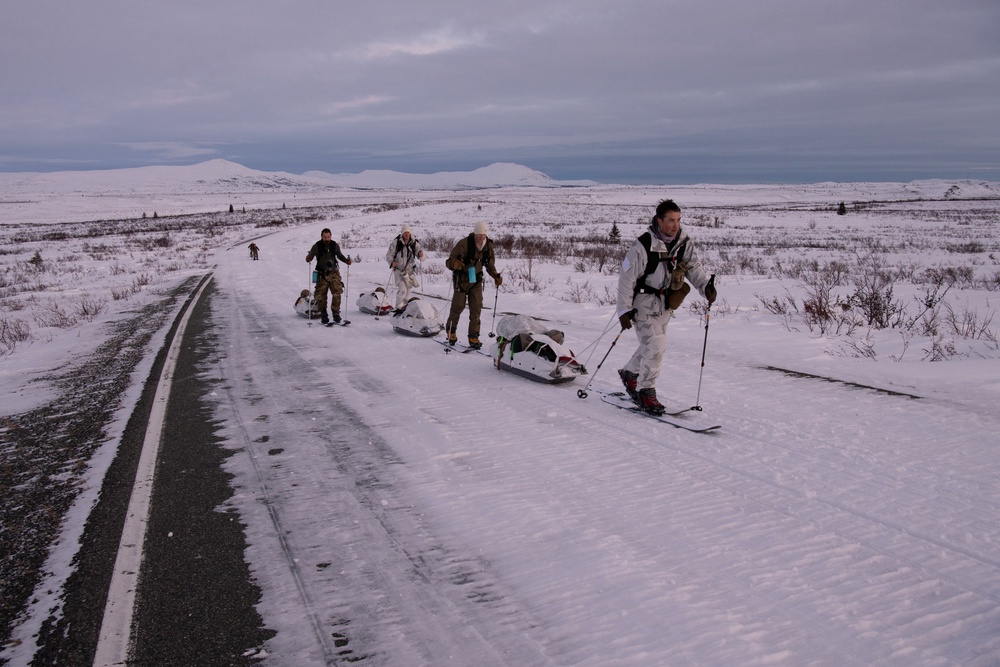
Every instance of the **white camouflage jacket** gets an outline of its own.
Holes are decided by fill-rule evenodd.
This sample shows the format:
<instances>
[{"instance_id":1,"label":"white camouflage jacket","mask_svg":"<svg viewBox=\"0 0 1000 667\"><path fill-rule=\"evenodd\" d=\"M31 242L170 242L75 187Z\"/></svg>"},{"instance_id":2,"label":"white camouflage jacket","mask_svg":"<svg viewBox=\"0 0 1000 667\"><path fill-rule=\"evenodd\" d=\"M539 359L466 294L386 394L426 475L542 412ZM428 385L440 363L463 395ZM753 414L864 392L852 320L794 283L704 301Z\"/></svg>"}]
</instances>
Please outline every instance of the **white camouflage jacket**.
<instances>
[{"instance_id":1,"label":"white camouflage jacket","mask_svg":"<svg viewBox=\"0 0 1000 667\"><path fill-rule=\"evenodd\" d=\"M651 236L651 252L661 253L661 259L656 268L645 280L647 286L654 289L664 289L669 285L671 264L682 261L686 264L686 278L704 297L704 289L709 281L710 277L698 258L693 242L682 227L668 251L667 244L661 240L651 224L648 230ZM617 302L617 315L619 316L635 308L638 316L662 314L665 310L664 299L660 294L644 293L635 294L636 282L643 274L646 268L648 256L642 242L637 239L627 252L622 264L619 278ZM673 261L663 261L664 257Z\"/></svg>"},{"instance_id":2,"label":"white camouflage jacket","mask_svg":"<svg viewBox=\"0 0 1000 667\"><path fill-rule=\"evenodd\" d=\"M397 235L390 243L386 256L387 263L391 265L394 260L397 264L395 269L405 275L413 273L416 267L416 261L421 258L423 250L419 242L413 237L408 245L402 241L401 236Z\"/></svg>"}]
</instances>

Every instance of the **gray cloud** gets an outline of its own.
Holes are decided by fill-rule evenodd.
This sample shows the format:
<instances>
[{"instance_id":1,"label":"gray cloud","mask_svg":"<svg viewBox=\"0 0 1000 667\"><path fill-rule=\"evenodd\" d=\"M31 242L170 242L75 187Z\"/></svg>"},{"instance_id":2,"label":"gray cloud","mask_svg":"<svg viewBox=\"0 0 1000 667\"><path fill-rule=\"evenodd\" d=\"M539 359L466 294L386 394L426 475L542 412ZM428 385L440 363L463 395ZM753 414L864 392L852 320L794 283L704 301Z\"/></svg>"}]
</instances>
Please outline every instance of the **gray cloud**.
<instances>
[{"instance_id":1,"label":"gray cloud","mask_svg":"<svg viewBox=\"0 0 1000 667\"><path fill-rule=\"evenodd\" d=\"M1000 5L991 1L861 0L798 1L554 0L550 2L434 3L432 9L394 0L349 4L325 0L141 3L107 0L61 5L11 0L0 30L0 170L21 171L185 163L219 156L264 170L353 172L368 168L432 171L474 168L496 161L516 161L558 177L621 182L892 180L937 177L990 177L1000 165Z\"/></svg>"}]
</instances>

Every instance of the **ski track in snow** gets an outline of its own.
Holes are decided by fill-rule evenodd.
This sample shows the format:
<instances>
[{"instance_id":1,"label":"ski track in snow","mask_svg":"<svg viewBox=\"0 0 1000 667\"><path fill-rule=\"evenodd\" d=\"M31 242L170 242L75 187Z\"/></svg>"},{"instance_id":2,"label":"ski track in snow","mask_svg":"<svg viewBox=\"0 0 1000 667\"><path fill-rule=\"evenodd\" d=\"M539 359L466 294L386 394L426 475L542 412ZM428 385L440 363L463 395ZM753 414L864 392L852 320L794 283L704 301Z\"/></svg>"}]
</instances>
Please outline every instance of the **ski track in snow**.
<instances>
[{"instance_id":1,"label":"ski track in snow","mask_svg":"<svg viewBox=\"0 0 1000 667\"><path fill-rule=\"evenodd\" d=\"M247 524L248 560L263 589L261 614L279 634L267 644L273 664L332 664L341 659L376 665L995 664L1000 652L1000 565L996 520L1000 495L993 460L999 418L941 401L907 398L775 373L729 353L705 370L702 404L722 419L723 431L709 435L686 433L575 395L586 379L562 386L539 385L495 369L480 355L444 355L433 342L394 334L388 324L355 312L352 296L378 283L383 266L356 266L344 304L351 328L310 327L291 310L303 272L296 269L312 235L299 229L270 237L263 261L250 263L238 252L221 256L213 306L220 336L218 366L204 371L221 382L218 416L236 453L228 464L239 490L232 501ZM635 340L624 337L594 382L612 388ZM698 382L697 360L688 358L667 369L683 388ZM583 324L565 329L576 346L601 332ZM700 337L697 322L671 323L672 336Z\"/></svg>"}]
</instances>

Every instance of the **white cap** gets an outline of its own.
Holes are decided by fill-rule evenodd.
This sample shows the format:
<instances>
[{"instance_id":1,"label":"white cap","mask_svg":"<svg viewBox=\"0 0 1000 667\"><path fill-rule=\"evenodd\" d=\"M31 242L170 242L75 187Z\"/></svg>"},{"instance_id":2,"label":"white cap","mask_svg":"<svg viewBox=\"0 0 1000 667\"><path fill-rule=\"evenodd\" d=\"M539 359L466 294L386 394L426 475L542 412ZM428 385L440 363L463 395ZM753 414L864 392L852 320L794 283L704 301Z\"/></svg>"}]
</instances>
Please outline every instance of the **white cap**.
<instances>
[{"instance_id":1,"label":"white cap","mask_svg":"<svg viewBox=\"0 0 1000 667\"><path fill-rule=\"evenodd\" d=\"M487 223L484 221L476 221L474 229L474 234L480 234L484 235L487 234Z\"/></svg>"},{"instance_id":2,"label":"white cap","mask_svg":"<svg viewBox=\"0 0 1000 667\"><path fill-rule=\"evenodd\" d=\"M401 233L411 232L411 227L407 224L403 224L401 230L400 234Z\"/></svg>"}]
</instances>

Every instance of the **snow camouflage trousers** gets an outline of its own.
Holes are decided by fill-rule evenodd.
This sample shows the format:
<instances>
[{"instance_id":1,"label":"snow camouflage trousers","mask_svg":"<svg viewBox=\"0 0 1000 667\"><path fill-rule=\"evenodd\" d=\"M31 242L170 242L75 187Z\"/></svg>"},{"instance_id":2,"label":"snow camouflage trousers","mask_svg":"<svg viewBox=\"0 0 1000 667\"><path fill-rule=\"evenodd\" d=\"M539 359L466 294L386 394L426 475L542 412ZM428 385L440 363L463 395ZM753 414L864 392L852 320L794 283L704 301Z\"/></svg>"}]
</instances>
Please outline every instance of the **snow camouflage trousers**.
<instances>
[{"instance_id":1,"label":"snow camouflage trousers","mask_svg":"<svg viewBox=\"0 0 1000 667\"><path fill-rule=\"evenodd\" d=\"M659 314L639 314L633 324L639 341L639 346L623 369L638 374L637 389L655 389L665 352L666 346L666 329L674 311L670 310L665 310Z\"/></svg>"},{"instance_id":2,"label":"snow camouflage trousers","mask_svg":"<svg viewBox=\"0 0 1000 667\"><path fill-rule=\"evenodd\" d=\"M455 287L450 311L445 330L450 333L456 333L461 316L467 301L469 309L469 325L468 332L469 338L479 338L481 322L481 312L483 304L483 292L482 281L470 286L467 293L459 287Z\"/></svg>"},{"instance_id":3,"label":"snow camouflage trousers","mask_svg":"<svg viewBox=\"0 0 1000 667\"><path fill-rule=\"evenodd\" d=\"M341 296L343 292L343 284L339 272L332 272L325 275L320 275L317 279L314 293L315 309L322 313L326 313L327 301L327 292L330 292L332 299L332 312L339 312L341 305Z\"/></svg>"},{"instance_id":4,"label":"snow camouflage trousers","mask_svg":"<svg viewBox=\"0 0 1000 667\"><path fill-rule=\"evenodd\" d=\"M412 273L404 273L396 269L392 269L393 276L397 290L396 299L396 308L399 309L405 308L409 299L411 287L416 287L417 283L416 276Z\"/></svg>"}]
</instances>

